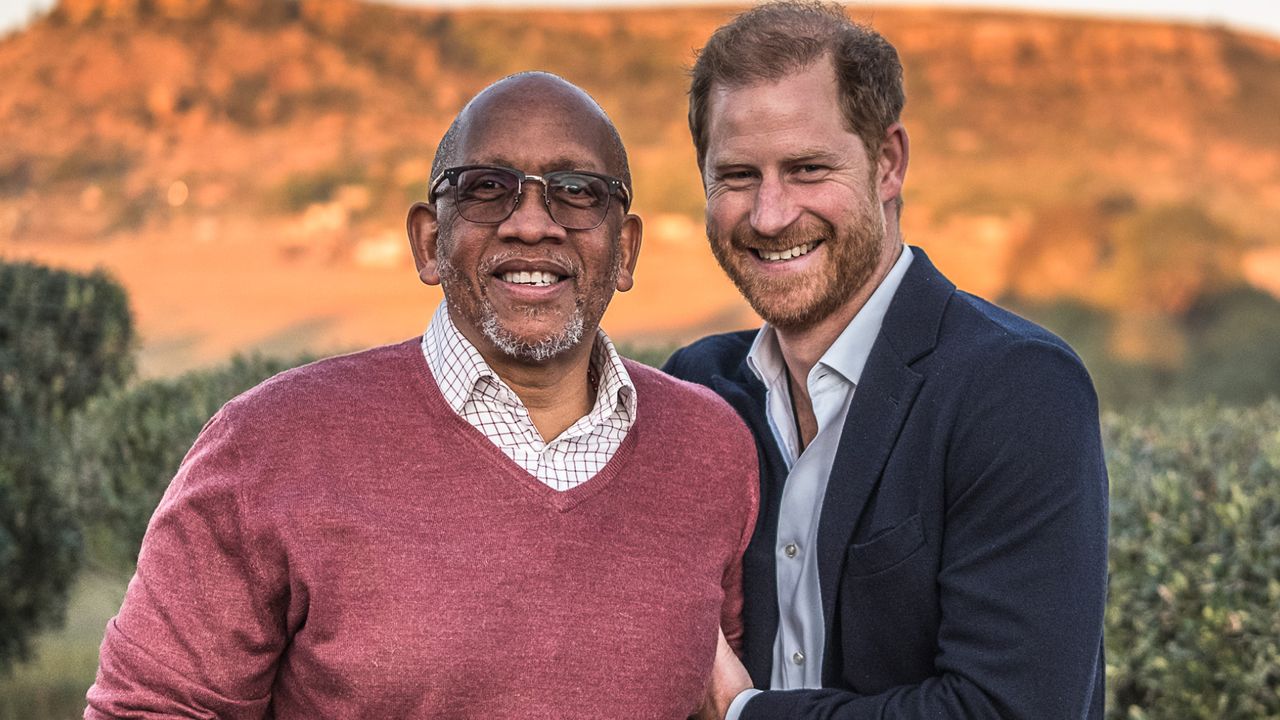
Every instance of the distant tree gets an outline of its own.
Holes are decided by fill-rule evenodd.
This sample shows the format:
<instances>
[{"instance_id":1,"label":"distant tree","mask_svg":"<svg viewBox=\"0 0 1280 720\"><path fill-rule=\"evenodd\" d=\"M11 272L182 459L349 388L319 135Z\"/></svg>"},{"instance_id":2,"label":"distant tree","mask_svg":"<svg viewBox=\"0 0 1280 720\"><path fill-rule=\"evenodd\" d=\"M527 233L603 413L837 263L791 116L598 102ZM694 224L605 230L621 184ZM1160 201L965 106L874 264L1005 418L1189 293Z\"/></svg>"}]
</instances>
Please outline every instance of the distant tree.
<instances>
[{"instance_id":1,"label":"distant tree","mask_svg":"<svg viewBox=\"0 0 1280 720\"><path fill-rule=\"evenodd\" d=\"M82 540L74 516L71 489L57 484L55 467L64 441L68 414L102 389L125 381L132 373L133 326L124 290L104 273L80 274L55 270L28 263L0 263L0 673L30 655L31 640L39 630L58 625L63 619L67 593L78 565Z\"/></svg>"}]
</instances>

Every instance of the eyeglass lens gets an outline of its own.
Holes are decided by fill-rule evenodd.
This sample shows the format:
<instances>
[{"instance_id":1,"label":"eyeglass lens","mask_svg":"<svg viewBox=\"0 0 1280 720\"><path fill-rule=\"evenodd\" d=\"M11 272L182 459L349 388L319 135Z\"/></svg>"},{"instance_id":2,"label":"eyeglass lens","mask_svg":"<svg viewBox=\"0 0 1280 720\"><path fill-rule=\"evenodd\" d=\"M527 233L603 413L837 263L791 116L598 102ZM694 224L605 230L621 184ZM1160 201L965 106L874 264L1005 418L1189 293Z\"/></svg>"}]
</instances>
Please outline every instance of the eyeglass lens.
<instances>
[{"instance_id":1,"label":"eyeglass lens","mask_svg":"<svg viewBox=\"0 0 1280 720\"><path fill-rule=\"evenodd\" d=\"M610 200L610 189L607 181L593 176L568 171L550 172L544 177L546 204L552 220L568 229L590 229L599 225L607 212ZM456 200L460 215L469 221L481 223L496 223L505 220L514 210L524 177L503 169L491 168L471 168L458 173L456 184Z\"/></svg>"}]
</instances>

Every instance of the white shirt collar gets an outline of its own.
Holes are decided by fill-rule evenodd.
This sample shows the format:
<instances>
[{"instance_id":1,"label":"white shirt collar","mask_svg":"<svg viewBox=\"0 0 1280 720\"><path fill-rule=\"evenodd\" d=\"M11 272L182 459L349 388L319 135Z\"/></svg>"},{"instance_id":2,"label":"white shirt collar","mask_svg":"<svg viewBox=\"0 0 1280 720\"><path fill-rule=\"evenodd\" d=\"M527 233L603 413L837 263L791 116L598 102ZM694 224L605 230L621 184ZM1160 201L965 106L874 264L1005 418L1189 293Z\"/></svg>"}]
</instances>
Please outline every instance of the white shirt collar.
<instances>
[{"instance_id":1,"label":"white shirt collar","mask_svg":"<svg viewBox=\"0 0 1280 720\"><path fill-rule=\"evenodd\" d=\"M815 370L822 365L838 373L854 386L858 383L889 306L913 258L911 248L904 245L900 256L865 304L818 361ZM774 328L766 323L758 333L748 354L747 361L752 372L770 389L786 389L786 368Z\"/></svg>"}]
</instances>

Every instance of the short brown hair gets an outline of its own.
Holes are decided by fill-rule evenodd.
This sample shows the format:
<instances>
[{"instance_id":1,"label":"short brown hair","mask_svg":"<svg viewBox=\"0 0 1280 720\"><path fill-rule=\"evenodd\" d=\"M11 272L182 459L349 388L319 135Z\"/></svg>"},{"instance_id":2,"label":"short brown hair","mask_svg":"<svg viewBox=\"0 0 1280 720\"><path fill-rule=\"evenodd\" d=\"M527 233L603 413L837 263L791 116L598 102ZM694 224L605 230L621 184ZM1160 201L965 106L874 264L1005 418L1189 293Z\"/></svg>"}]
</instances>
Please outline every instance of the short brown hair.
<instances>
[{"instance_id":1,"label":"short brown hair","mask_svg":"<svg viewBox=\"0 0 1280 720\"><path fill-rule=\"evenodd\" d=\"M714 85L737 87L777 80L804 69L823 57L831 57L837 77L843 113L850 130L858 135L872 158L878 153L886 130L899 119L905 101L901 64L895 48L881 35L869 27L852 22L839 4L813 1L786 0L763 4L743 13L715 31L697 57L691 73L689 123L700 169L704 166L707 148L709 94Z\"/></svg>"}]
</instances>

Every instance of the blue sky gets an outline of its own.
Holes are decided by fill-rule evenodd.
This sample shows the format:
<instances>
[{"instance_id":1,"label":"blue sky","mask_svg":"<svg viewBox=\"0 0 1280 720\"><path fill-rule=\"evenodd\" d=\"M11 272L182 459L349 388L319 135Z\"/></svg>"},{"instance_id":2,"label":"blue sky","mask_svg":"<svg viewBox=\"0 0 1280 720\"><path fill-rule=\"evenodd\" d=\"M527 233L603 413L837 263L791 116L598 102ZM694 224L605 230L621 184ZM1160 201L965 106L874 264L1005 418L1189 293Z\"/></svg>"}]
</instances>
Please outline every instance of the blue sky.
<instances>
[{"instance_id":1,"label":"blue sky","mask_svg":"<svg viewBox=\"0 0 1280 720\"><path fill-rule=\"evenodd\" d=\"M919 5L1012 8L1037 11L1047 11L1219 23L1266 33L1280 39L1280 5L1274 0L994 0L987 2L974 2L970 0L880 0L872 5ZM398 4L462 7L467 6L541 6L552 5L574 7L628 6L666 4L696 4L677 0L657 0L649 2L632 0L386 0ZM20 26L34 13L49 9L56 0L0 0L0 33Z\"/></svg>"}]
</instances>

